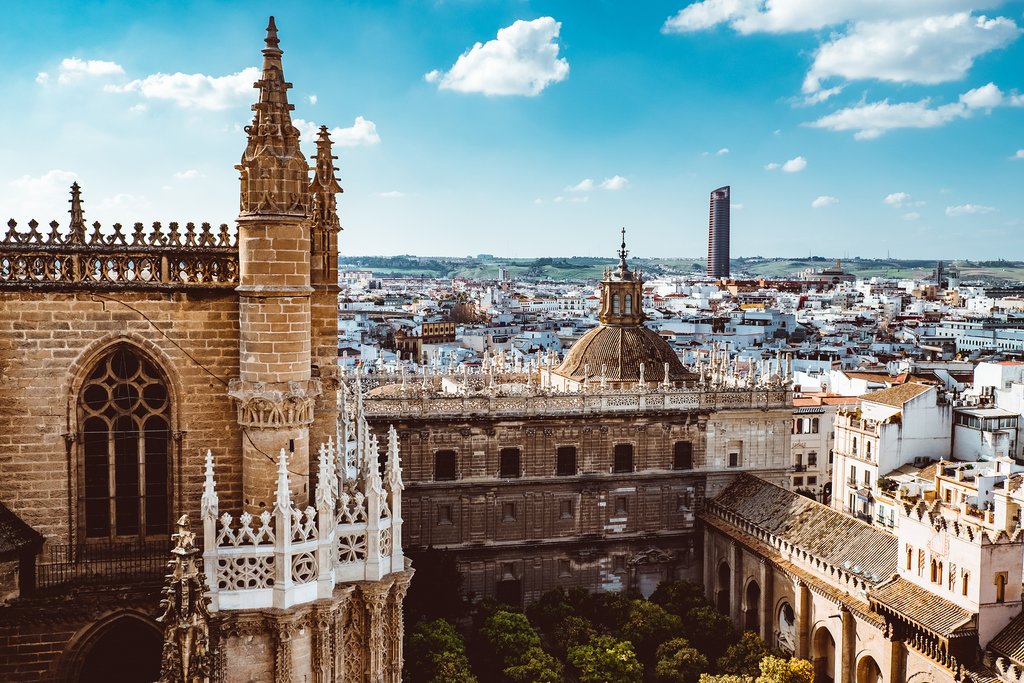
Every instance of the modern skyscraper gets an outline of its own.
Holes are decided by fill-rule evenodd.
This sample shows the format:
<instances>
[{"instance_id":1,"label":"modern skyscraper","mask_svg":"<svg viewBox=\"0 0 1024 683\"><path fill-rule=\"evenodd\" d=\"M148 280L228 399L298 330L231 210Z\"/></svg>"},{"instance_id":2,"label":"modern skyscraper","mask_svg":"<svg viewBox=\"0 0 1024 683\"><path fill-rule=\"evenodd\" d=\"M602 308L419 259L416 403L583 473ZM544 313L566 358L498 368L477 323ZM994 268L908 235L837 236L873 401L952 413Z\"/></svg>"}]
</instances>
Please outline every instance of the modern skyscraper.
<instances>
[{"instance_id":1,"label":"modern skyscraper","mask_svg":"<svg viewBox=\"0 0 1024 683\"><path fill-rule=\"evenodd\" d=\"M709 232L708 245L707 274L712 277L724 278L729 276L730 220L730 186L724 186L711 192L710 199Z\"/></svg>"}]
</instances>

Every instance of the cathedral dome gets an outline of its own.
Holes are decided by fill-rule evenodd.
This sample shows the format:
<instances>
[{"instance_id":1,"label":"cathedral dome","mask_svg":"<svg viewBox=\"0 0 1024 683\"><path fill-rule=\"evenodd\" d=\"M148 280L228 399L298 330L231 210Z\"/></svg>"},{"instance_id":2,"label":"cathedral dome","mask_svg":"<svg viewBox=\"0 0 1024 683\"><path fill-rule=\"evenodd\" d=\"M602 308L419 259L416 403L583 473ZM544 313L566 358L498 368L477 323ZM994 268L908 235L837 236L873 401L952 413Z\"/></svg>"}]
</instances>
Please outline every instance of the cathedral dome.
<instances>
[{"instance_id":1,"label":"cathedral dome","mask_svg":"<svg viewBox=\"0 0 1024 683\"><path fill-rule=\"evenodd\" d=\"M664 379L664 366L668 363L668 381L675 382L692 379L692 373L686 371L670 345L655 332L643 324L646 319L642 306L644 281L641 273L628 267L626 260L625 228L623 234L618 268L606 270L602 285L601 307L598 316L600 325L584 335L573 345L561 365L554 369L553 373L573 382L583 382L588 376L592 379L602 378L615 383L640 381L640 366L644 365L644 380L656 382Z\"/></svg>"},{"instance_id":2,"label":"cathedral dome","mask_svg":"<svg viewBox=\"0 0 1024 683\"><path fill-rule=\"evenodd\" d=\"M603 376L610 382L634 382L640 380L640 365L644 364L645 381L659 381L663 379L664 365L668 364L670 381L676 382L689 379L691 373L687 372L669 344L655 332L643 325L613 326L602 324L588 332L572 346L564 361L553 372L566 378L582 382L589 375L592 380Z\"/></svg>"}]
</instances>

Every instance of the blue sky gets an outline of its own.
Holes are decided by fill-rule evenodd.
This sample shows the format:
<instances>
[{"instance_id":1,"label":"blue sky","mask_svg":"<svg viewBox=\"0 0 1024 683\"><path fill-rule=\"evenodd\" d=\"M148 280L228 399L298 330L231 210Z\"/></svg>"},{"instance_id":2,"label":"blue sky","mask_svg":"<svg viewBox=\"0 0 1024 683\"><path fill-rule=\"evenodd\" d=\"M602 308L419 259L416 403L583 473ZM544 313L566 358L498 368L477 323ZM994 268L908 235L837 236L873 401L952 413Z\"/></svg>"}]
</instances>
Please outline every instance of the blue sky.
<instances>
[{"instance_id":1,"label":"blue sky","mask_svg":"<svg viewBox=\"0 0 1024 683\"><path fill-rule=\"evenodd\" d=\"M299 129L325 124L334 130L342 184L343 254L469 255L483 252L514 256L612 255L624 224L634 255L704 256L709 192L722 184L733 186L733 254L1022 259L1024 251L1024 3L945 0L704 0L700 2L466 2L220 2L34 2L6 8L2 82L7 104L0 114L0 215L67 222L66 188L73 179L82 184L89 221L231 221L237 214L237 161L243 149L266 18L276 14Z\"/></svg>"}]
</instances>

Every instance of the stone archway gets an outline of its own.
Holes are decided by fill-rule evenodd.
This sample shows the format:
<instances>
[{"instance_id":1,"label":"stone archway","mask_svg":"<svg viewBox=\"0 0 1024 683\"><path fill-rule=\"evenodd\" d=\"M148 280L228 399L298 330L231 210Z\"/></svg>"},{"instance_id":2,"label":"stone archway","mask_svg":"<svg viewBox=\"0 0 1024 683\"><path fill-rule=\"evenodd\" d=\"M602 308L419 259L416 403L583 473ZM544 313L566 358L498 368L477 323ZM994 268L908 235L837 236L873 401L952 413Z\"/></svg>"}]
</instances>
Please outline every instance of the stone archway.
<instances>
[{"instance_id":1,"label":"stone archway","mask_svg":"<svg viewBox=\"0 0 1024 683\"><path fill-rule=\"evenodd\" d=\"M62 679L78 683L151 683L159 678L163 637L161 631L156 623L140 614L132 612L122 612L95 624L82 635L67 669L67 675Z\"/></svg>"},{"instance_id":2,"label":"stone archway","mask_svg":"<svg viewBox=\"0 0 1024 683\"><path fill-rule=\"evenodd\" d=\"M760 634L761 629L760 622L760 614L761 590L759 585L753 578L747 585L745 592L744 619L743 630L750 631Z\"/></svg>"},{"instance_id":3,"label":"stone archway","mask_svg":"<svg viewBox=\"0 0 1024 683\"><path fill-rule=\"evenodd\" d=\"M856 672L856 683L882 683L883 679L880 668L874 659L870 655L866 655L858 661Z\"/></svg>"},{"instance_id":4,"label":"stone archway","mask_svg":"<svg viewBox=\"0 0 1024 683\"><path fill-rule=\"evenodd\" d=\"M835 641L831 633L826 627L822 626L815 631L812 641L812 660L814 668L814 683L834 683L836 670L836 646Z\"/></svg>"},{"instance_id":5,"label":"stone archway","mask_svg":"<svg viewBox=\"0 0 1024 683\"><path fill-rule=\"evenodd\" d=\"M796 615L794 609L788 601L784 600L778 604L776 614L775 629L775 647L788 656L792 656L796 650Z\"/></svg>"}]
</instances>

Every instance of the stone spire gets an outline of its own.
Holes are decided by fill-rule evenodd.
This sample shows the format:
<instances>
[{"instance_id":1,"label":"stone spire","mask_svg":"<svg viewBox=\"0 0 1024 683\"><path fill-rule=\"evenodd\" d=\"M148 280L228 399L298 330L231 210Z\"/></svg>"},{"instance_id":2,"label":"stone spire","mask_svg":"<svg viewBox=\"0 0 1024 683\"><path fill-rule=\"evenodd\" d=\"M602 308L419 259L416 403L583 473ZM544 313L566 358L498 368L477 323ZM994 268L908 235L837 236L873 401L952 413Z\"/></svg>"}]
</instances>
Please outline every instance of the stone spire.
<instances>
[{"instance_id":1,"label":"stone spire","mask_svg":"<svg viewBox=\"0 0 1024 683\"><path fill-rule=\"evenodd\" d=\"M69 239L70 243L75 244L84 244L86 231L86 227L84 219L80 187L77 182L73 182L70 189L71 198L68 202L71 204L69 230L70 228Z\"/></svg>"},{"instance_id":2,"label":"stone spire","mask_svg":"<svg viewBox=\"0 0 1024 683\"><path fill-rule=\"evenodd\" d=\"M287 92L293 85L285 81L275 21L270 17L266 35L261 79L253 85L259 90L259 100L251 107L255 113L252 123L244 129L248 135L248 144L237 168L241 175L240 218L263 215L283 215L306 216L309 208L308 169L299 146L299 131L292 125L290 114L294 107L288 103Z\"/></svg>"},{"instance_id":3,"label":"stone spire","mask_svg":"<svg viewBox=\"0 0 1024 683\"><path fill-rule=\"evenodd\" d=\"M337 210L336 194L344 192L336 177L334 161L337 157L332 155L332 143L326 126L321 126L316 140L317 154L310 158L315 159L315 164L311 169L314 175L308 187L312 204L311 213L311 252L314 280L328 282L336 264L337 240L337 233L342 230Z\"/></svg>"}]
</instances>

